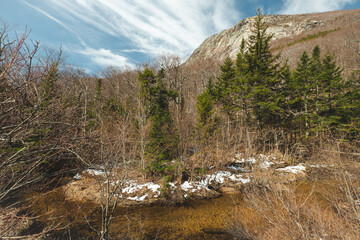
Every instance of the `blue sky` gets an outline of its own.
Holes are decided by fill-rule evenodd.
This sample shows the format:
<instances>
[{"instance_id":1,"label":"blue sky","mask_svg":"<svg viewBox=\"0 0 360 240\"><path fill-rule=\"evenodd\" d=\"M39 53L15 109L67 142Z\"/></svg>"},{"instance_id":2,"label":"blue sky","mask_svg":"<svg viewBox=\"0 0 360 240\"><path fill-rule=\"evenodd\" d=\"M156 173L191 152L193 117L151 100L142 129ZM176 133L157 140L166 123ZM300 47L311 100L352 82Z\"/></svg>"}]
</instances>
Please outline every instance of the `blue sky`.
<instances>
[{"instance_id":1,"label":"blue sky","mask_svg":"<svg viewBox=\"0 0 360 240\"><path fill-rule=\"evenodd\" d=\"M55 49L63 48L66 62L80 67L90 72L94 73L110 66L135 66L163 54L175 54L185 59L209 36L232 26L244 18L255 15L257 8L261 8L264 14L288 14L303 13L360 8L360 0L219 0L63 0L1 0L0 19L19 33L26 29L31 30L30 39L40 41L42 45Z\"/></svg>"}]
</instances>

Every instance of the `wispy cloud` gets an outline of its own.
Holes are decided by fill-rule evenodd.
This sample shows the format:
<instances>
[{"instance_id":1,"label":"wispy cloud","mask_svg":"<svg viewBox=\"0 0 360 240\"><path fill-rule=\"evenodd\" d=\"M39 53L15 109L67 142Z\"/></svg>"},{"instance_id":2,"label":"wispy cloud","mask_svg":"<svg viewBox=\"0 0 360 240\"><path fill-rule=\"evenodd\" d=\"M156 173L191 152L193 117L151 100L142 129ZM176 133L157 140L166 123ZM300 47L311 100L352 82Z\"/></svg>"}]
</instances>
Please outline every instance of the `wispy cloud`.
<instances>
[{"instance_id":1,"label":"wispy cloud","mask_svg":"<svg viewBox=\"0 0 360 240\"><path fill-rule=\"evenodd\" d=\"M319 12L337 10L342 9L346 4L350 4L356 2L353 0L284 0L284 7L282 11L281 9L281 13L286 14L295 14L302 13Z\"/></svg>"},{"instance_id":2,"label":"wispy cloud","mask_svg":"<svg viewBox=\"0 0 360 240\"><path fill-rule=\"evenodd\" d=\"M73 32L73 30L68 27L68 26L58 19L54 17L48 13L33 5L24 0L23 2L30 7L44 15L50 19L54 21L66 29L71 32Z\"/></svg>"},{"instance_id":3,"label":"wispy cloud","mask_svg":"<svg viewBox=\"0 0 360 240\"><path fill-rule=\"evenodd\" d=\"M134 66L130 63L129 63L127 58L120 55L114 53L110 50L102 48L98 49L91 48L87 48L83 50L77 50L76 52L80 54L88 56L95 63L99 65L104 67L109 66L115 66L122 67L127 65L128 66L132 67Z\"/></svg>"},{"instance_id":4,"label":"wispy cloud","mask_svg":"<svg viewBox=\"0 0 360 240\"><path fill-rule=\"evenodd\" d=\"M117 0L64 0L60 1L56 0L43 0L43 4L50 8L56 9L61 20L70 23L76 21L80 24L81 31L86 32L84 29L96 29L103 34L118 38L122 40L126 39L127 43L140 52L145 52L151 55L156 55L168 52L183 55L187 55L203 41L208 36L232 25L240 20L240 14L235 7L235 0L163 0ZM86 35L81 37L86 40Z\"/></svg>"}]
</instances>

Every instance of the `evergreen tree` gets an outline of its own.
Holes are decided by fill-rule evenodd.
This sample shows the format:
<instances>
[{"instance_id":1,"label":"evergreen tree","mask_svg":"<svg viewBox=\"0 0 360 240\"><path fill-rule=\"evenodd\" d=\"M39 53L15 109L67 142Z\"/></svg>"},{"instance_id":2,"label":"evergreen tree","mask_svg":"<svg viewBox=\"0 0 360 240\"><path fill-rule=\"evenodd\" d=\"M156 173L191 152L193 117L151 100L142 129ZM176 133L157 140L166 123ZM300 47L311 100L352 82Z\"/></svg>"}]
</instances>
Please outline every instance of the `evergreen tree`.
<instances>
[{"instance_id":1,"label":"evergreen tree","mask_svg":"<svg viewBox=\"0 0 360 240\"><path fill-rule=\"evenodd\" d=\"M207 86L204 92L197 96L197 103L196 108L197 106L198 122L197 129L198 133L200 133L202 139L206 139L210 137L215 132L218 121L218 119L215 115L215 108L214 110L215 101L214 99L216 95L216 91L211 78L210 78L208 82Z\"/></svg>"},{"instance_id":2,"label":"evergreen tree","mask_svg":"<svg viewBox=\"0 0 360 240\"><path fill-rule=\"evenodd\" d=\"M313 90L314 86L314 78L313 78L310 66L311 59L310 58L306 51L304 51L301 57L297 67L294 73L294 77L291 83L292 95L293 100L292 101L292 110L298 122L303 122L305 126L298 126L306 131L310 130L313 109L311 109L312 103L313 102L312 95Z\"/></svg>"},{"instance_id":3,"label":"evergreen tree","mask_svg":"<svg viewBox=\"0 0 360 240\"><path fill-rule=\"evenodd\" d=\"M146 147L146 154L149 161L149 165L148 170L153 173L158 174L162 174L166 171L164 163L172 160L176 158L177 154L178 137L173 123L169 109L169 104L170 100L175 100L178 95L178 93L174 91L166 89L163 83L164 73L163 69L159 71L157 75L154 75L152 71L146 68L144 71L139 73L138 79L140 83L140 98L144 107L147 119L151 122L148 145Z\"/></svg>"},{"instance_id":4,"label":"evergreen tree","mask_svg":"<svg viewBox=\"0 0 360 240\"><path fill-rule=\"evenodd\" d=\"M252 106L260 128L266 125L278 123L284 110L280 108L281 93L281 81L280 74L281 76L280 66L278 62L280 55L273 56L270 50L270 41L274 35L267 33L267 26L259 9L258 11L251 37L249 37L248 50L244 57L246 62L245 73L248 83L251 89L250 97L252 97Z\"/></svg>"},{"instance_id":5,"label":"evergreen tree","mask_svg":"<svg viewBox=\"0 0 360 240\"><path fill-rule=\"evenodd\" d=\"M346 106L344 103L343 106L345 107L340 108L343 112L344 119L345 118L346 118L348 125L343 126L344 130L348 133L348 138L353 139L355 139L359 137L360 131L360 75L353 75L351 79L347 84L347 87L345 95L344 93L343 101L346 101Z\"/></svg>"},{"instance_id":6,"label":"evergreen tree","mask_svg":"<svg viewBox=\"0 0 360 240\"><path fill-rule=\"evenodd\" d=\"M324 126L327 127L332 127L340 125L342 121L339 113L337 110L341 104L341 100L344 90L345 86L341 76L342 71L339 66L338 68L332 56L328 55L322 60L322 71L319 77L319 80L321 87L319 95L319 115L323 118Z\"/></svg>"},{"instance_id":7,"label":"evergreen tree","mask_svg":"<svg viewBox=\"0 0 360 240\"><path fill-rule=\"evenodd\" d=\"M313 49L310 64L311 77L311 81L313 84L312 88L313 93L314 115L314 124L315 122L316 126L314 129L317 134L321 128L322 122L321 118L319 117L320 105L319 98L321 85L320 81L320 77L322 70L322 64L320 54L320 48L317 44Z\"/></svg>"},{"instance_id":8,"label":"evergreen tree","mask_svg":"<svg viewBox=\"0 0 360 240\"><path fill-rule=\"evenodd\" d=\"M221 104L228 116L231 116L233 105L233 101L231 97L232 87L233 89L233 83L235 76L235 71L232 60L228 57L225 60L224 65L221 66L220 69L221 70L220 77L218 77L218 81L216 83L216 100Z\"/></svg>"}]
</instances>

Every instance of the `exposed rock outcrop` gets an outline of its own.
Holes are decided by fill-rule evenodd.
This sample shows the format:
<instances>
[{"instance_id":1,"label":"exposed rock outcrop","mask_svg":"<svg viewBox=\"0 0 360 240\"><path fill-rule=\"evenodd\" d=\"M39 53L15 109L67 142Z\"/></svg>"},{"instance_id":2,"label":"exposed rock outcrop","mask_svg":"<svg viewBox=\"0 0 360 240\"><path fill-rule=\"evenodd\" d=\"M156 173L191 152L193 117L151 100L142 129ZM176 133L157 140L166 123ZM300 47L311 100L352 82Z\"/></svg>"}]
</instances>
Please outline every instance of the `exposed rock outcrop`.
<instances>
[{"instance_id":1,"label":"exposed rock outcrop","mask_svg":"<svg viewBox=\"0 0 360 240\"><path fill-rule=\"evenodd\" d=\"M316 44L320 45L323 52L336 54L338 63L343 67L350 71L357 67L360 61L359 51L360 47L360 10L346 10L342 11L337 11L311 14L291 15L275 15L263 16L268 25L268 33L274 34L271 44L274 53L282 52L282 58L289 60L290 65L294 65L303 51L307 50L309 53ZM185 64L193 64L211 58L221 62L228 56L235 59L239 49L242 39L247 40L251 33L252 26L255 18L254 16L244 19L234 26L208 38L196 49Z\"/></svg>"}]
</instances>

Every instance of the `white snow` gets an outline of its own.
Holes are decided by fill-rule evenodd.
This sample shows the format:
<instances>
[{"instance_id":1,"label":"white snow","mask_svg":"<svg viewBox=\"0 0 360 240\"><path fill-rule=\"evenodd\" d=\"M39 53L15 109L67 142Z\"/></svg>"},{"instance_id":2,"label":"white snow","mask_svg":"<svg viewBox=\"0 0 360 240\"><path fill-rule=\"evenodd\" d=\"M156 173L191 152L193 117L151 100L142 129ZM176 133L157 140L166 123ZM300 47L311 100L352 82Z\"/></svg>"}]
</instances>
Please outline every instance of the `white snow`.
<instances>
[{"instance_id":1,"label":"white snow","mask_svg":"<svg viewBox=\"0 0 360 240\"><path fill-rule=\"evenodd\" d=\"M160 193L159 188L160 190L161 186L157 184L152 183L154 182L150 182L143 185L145 186L150 190L152 190L152 192L159 193Z\"/></svg>"},{"instance_id":2,"label":"white snow","mask_svg":"<svg viewBox=\"0 0 360 240\"><path fill-rule=\"evenodd\" d=\"M243 170L243 168L239 166L238 167L236 166L231 165L233 166L228 166L227 168L234 171L238 171Z\"/></svg>"},{"instance_id":3,"label":"white snow","mask_svg":"<svg viewBox=\"0 0 360 240\"><path fill-rule=\"evenodd\" d=\"M327 165L321 164L313 165L309 164L308 166L314 168L321 168L330 167L334 167L334 165Z\"/></svg>"},{"instance_id":4,"label":"white snow","mask_svg":"<svg viewBox=\"0 0 360 240\"><path fill-rule=\"evenodd\" d=\"M80 180L81 179L81 175L78 173L76 173L76 174L73 178L77 180Z\"/></svg>"},{"instance_id":5,"label":"white snow","mask_svg":"<svg viewBox=\"0 0 360 240\"><path fill-rule=\"evenodd\" d=\"M275 169L278 171L282 171L290 173L298 174L300 173L304 173L306 169L306 166L305 166L301 163L295 166L290 166L283 168Z\"/></svg>"},{"instance_id":6,"label":"white snow","mask_svg":"<svg viewBox=\"0 0 360 240\"><path fill-rule=\"evenodd\" d=\"M270 166L274 164L274 163L266 159L260 164L260 167L264 169L268 169L270 167L272 167Z\"/></svg>"},{"instance_id":7,"label":"white snow","mask_svg":"<svg viewBox=\"0 0 360 240\"><path fill-rule=\"evenodd\" d=\"M143 189L145 187L155 193L160 193L159 188L161 188L160 185L156 184L152 183L154 182L149 182L144 184L140 184L140 185L135 181L133 180L131 180L126 182L127 185L128 186L122 189L122 193L125 193L130 194L138 191L139 190Z\"/></svg>"},{"instance_id":8,"label":"white snow","mask_svg":"<svg viewBox=\"0 0 360 240\"><path fill-rule=\"evenodd\" d=\"M193 186L187 181L185 181L181 186L181 187L184 191L188 191L188 190L193 188Z\"/></svg>"},{"instance_id":9,"label":"white snow","mask_svg":"<svg viewBox=\"0 0 360 240\"><path fill-rule=\"evenodd\" d=\"M102 170L88 169L84 171L88 172L90 174L96 176L103 175L106 173Z\"/></svg>"},{"instance_id":10,"label":"white snow","mask_svg":"<svg viewBox=\"0 0 360 240\"><path fill-rule=\"evenodd\" d=\"M144 195L140 197L136 196L134 197L130 197L126 198L129 200L138 201L144 201L144 199L149 195L147 194Z\"/></svg>"},{"instance_id":11,"label":"white snow","mask_svg":"<svg viewBox=\"0 0 360 240\"><path fill-rule=\"evenodd\" d=\"M237 163L245 163L245 162L247 163L254 164L256 163L256 159L253 157L247 158L249 159L242 158L242 154L241 153L237 153L236 155L235 153L235 159L232 160L235 161Z\"/></svg>"},{"instance_id":12,"label":"white snow","mask_svg":"<svg viewBox=\"0 0 360 240\"><path fill-rule=\"evenodd\" d=\"M245 163L255 164L257 160L255 158L251 157L247 159L242 158L235 161L238 163L244 163L247 162Z\"/></svg>"},{"instance_id":13,"label":"white snow","mask_svg":"<svg viewBox=\"0 0 360 240\"><path fill-rule=\"evenodd\" d=\"M241 177L243 176L239 174L234 174L230 172L226 171L218 171L213 174L207 175L202 180L190 182L189 181L185 181L181 186L181 187L185 192L189 191L194 192L202 189L209 190L208 186L212 183L214 182L222 184L227 180L231 180L231 181L245 184L246 183L250 182L250 178L249 177L245 178Z\"/></svg>"},{"instance_id":14,"label":"white snow","mask_svg":"<svg viewBox=\"0 0 360 240\"><path fill-rule=\"evenodd\" d=\"M223 184L227 181L235 182L239 184L243 183L244 184L250 182L250 177L243 178L243 176L239 174L235 174L231 172L227 171L219 171L212 174L205 175L201 180L191 182L187 181L183 182L180 186L176 183L172 182L169 182L169 188L172 193L179 186L184 191L184 196L186 199L189 195L185 192L195 192L203 189L206 190L210 190L208 187L210 184L215 183ZM136 201L140 202L145 200L149 195L155 198L160 197L160 190L162 186L153 182L148 182L142 184L135 180L129 180L121 182L124 184L119 195L120 198L125 198L129 200ZM103 175L106 173L102 170L88 169L84 171L95 176ZM253 157L249 160L241 160L248 162L254 162L256 161ZM76 179L80 179L82 175L77 174L73 177ZM112 182L113 186L114 185L120 184L120 180ZM141 194L145 195L139 196L142 189ZM147 189L145 193L143 189ZM149 194L151 190L153 194Z\"/></svg>"}]
</instances>

